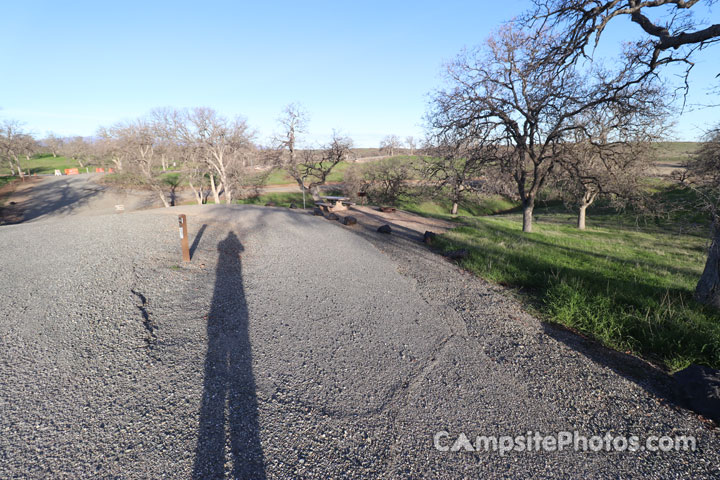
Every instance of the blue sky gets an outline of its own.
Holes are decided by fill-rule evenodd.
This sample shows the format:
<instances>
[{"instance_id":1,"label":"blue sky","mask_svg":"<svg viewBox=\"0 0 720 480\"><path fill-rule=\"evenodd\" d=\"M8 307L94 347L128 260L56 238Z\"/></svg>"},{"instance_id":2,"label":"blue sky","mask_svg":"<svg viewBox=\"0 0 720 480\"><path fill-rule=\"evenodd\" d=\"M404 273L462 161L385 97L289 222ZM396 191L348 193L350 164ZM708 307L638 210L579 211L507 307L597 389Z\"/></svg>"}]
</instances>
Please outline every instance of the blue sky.
<instances>
[{"instance_id":1,"label":"blue sky","mask_svg":"<svg viewBox=\"0 0 720 480\"><path fill-rule=\"evenodd\" d=\"M494 1L399 2L285 1L261 2L178 1L168 2L67 2L27 0L5 4L0 22L0 42L3 46L0 81L0 118L13 118L24 122L26 128L41 136L51 131L63 135L91 135L101 126L143 115L156 106L209 106L228 116L243 115L258 132L260 140L272 134L283 106L293 101L303 104L310 114L309 142L323 142L334 127L353 137L357 146L376 146L385 134L422 136L422 116L426 108L428 93L441 84L441 67L463 48L479 44L504 21L524 11L527 0L505 0L499 9ZM712 103L703 85L717 85L719 47L704 52L694 74L690 103ZM703 129L720 120L720 109L687 110L677 123L676 136L680 139L695 139ZM604 42L619 42L634 25L619 25L604 38ZM703 15L719 22L720 6Z\"/></svg>"}]
</instances>

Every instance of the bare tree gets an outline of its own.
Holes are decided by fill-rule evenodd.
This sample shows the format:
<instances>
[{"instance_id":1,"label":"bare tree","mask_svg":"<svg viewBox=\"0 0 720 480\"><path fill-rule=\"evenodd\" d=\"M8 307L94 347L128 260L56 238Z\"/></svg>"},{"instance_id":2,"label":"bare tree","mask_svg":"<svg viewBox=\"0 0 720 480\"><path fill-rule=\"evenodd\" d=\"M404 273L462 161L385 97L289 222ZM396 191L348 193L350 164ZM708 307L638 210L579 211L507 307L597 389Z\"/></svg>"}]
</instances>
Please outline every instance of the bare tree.
<instances>
[{"instance_id":1,"label":"bare tree","mask_svg":"<svg viewBox=\"0 0 720 480\"><path fill-rule=\"evenodd\" d=\"M387 135L380 143L380 151L385 154L392 157L398 149L402 147L402 143L400 139L395 135Z\"/></svg>"},{"instance_id":2,"label":"bare tree","mask_svg":"<svg viewBox=\"0 0 720 480\"><path fill-rule=\"evenodd\" d=\"M402 159L394 158L387 158L371 162L355 165L346 170L344 182L346 191L354 197L361 193L365 194L371 202L388 205L395 205L401 196L408 193L410 185L408 183L413 173L412 165Z\"/></svg>"},{"instance_id":3,"label":"bare tree","mask_svg":"<svg viewBox=\"0 0 720 480\"><path fill-rule=\"evenodd\" d=\"M62 155L75 161L78 163L80 168L85 168L85 163L90 155L91 151L90 145L80 136L76 136L64 140L63 144L60 149Z\"/></svg>"},{"instance_id":4,"label":"bare tree","mask_svg":"<svg viewBox=\"0 0 720 480\"><path fill-rule=\"evenodd\" d=\"M12 175L18 174L24 180L24 174L20 162L20 158L24 156L29 157L32 153L36 143L32 136L22 129L20 122L13 120L5 120L0 126L0 157L7 162Z\"/></svg>"},{"instance_id":5,"label":"bare tree","mask_svg":"<svg viewBox=\"0 0 720 480\"><path fill-rule=\"evenodd\" d=\"M127 157L128 151L123 148L118 148L113 129L109 129L104 127L100 127L96 135L97 139L95 143L95 149L97 157L104 159L109 159L114 165L119 172L123 171L124 163Z\"/></svg>"},{"instance_id":6,"label":"bare tree","mask_svg":"<svg viewBox=\"0 0 720 480\"><path fill-rule=\"evenodd\" d=\"M196 202L200 205L207 203L207 200L211 192L209 179L212 174L209 170L206 163L197 163L185 162L183 172L194 195Z\"/></svg>"},{"instance_id":7,"label":"bare tree","mask_svg":"<svg viewBox=\"0 0 720 480\"><path fill-rule=\"evenodd\" d=\"M176 164L178 158L183 157L185 152L181 151L178 136L178 126L177 119L183 113L171 108L158 108L152 110L149 115L158 139L158 143L156 149L156 154L159 155L160 163L163 172L167 171L171 163Z\"/></svg>"},{"instance_id":8,"label":"bare tree","mask_svg":"<svg viewBox=\"0 0 720 480\"><path fill-rule=\"evenodd\" d=\"M19 139L21 144L22 156L24 156L26 160L30 160L31 156L35 154L40 151L41 147L39 143L32 135L28 133L24 133Z\"/></svg>"},{"instance_id":9,"label":"bare tree","mask_svg":"<svg viewBox=\"0 0 720 480\"><path fill-rule=\"evenodd\" d=\"M698 201L694 207L708 214L710 221L711 239L705 269L697 285L695 294L697 301L720 309L720 127L717 127L706 135L705 141L695 156L686 163L681 182L696 193Z\"/></svg>"},{"instance_id":10,"label":"bare tree","mask_svg":"<svg viewBox=\"0 0 720 480\"><path fill-rule=\"evenodd\" d=\"M225 203L232 203L235 186L242 184L241 179L245 173L245 168L255 155L255 149L252 143L253 134L245 120L239 117L232 120L225 118L210 108L197 108L185 113L186 121L178 124L181 137L186 141L209 166L211 171L210 180L215 202L219 204L219 192L224 189ZM221 185L215 186L215 174L218 178Z\"/></svg>"},{"instance_id":11,"label":"bare tree","mask_svg":"<svg viewBox=\"0 0 720 480\"><path fill-rule=\"evenodd\" d=\"M302 191L309 191L315 200L319 201L319 187L325 184L330 173L340 162L348 159L351 154L352 140L334 131L330 142L319 150L307 148L300 150L301 135L307 131L308 115L304 108L298 104L294 103L287 105L278 121L283 131L273 139L275 164L285 170L296 182Z\"/></svg>"},{"instance_id":12,"label":"bare tree","mask_svg":"<svg viewBox=\"0 0 720 480\"><path fill-rule=\"evenodd\" d=\"M315 201L320 200L319 193L319 187L325 184L330 173L340 162L348 160L351 154L352 140L334 131L330 142L319 150L305 149L297 153L295 163L285 165L286 170L298 183L303 190L309 191Z\"/></svg>"},{"instance_id":13,"label":"bare tree","mask_svg":"<svg viewBox=\"0 0 720 480\"><path fill-rule=\"evenodd\" d=\"M705 4L712 5L716 0L613 0L584 0L569 2L565 0L533 0L535 7L524 18L531 25L539 23L542 28L550 28L562 33L564 41L554 47L554 55L561 57L563 61L576 62L579 58L588 56L587 47L591 44L597 46L607 26L618 18L627 18L637 26L645 36L630 48L634 61L644 64L648 72L658 67L678 62L686 66L686 79L693 65L692 58L696 52L720 41L720 24L707 25L692 16L693 7Z\"/></svg>"},{"instance_id":14,"label":"bare tree","mask_svg":"<svg viewBox=\"0 0 720 480\"><path fill-rule=\"evenodd\" d=\"M612 73L598 69L589 74L582 75L574 68L561 65L547 54L561 39L544 31L519 31L509 24L488 41L486 50L462 55L447 69L451 87L436 94L428 118L433 131L443 132L472 127L479 132L489 132L492 139L505 145L498 161L503 171L513 179L523 208L523 232L531 232L533 212L538 195L554 173L560 149L568 134L579 127L574 118L590 109L609 104L621 112L635 110L645 102L645 93L654 77L646 76L639 80L632 75L629 67Z\"/></svg>"},{"instance_id":15,"label":"bare tree","mask_svg":"<svg viewBox=\"0 0 720 480\"><path fill-rule=\"evenodd\" d=\"M586 49L591 42L598 44L606 27L617 18L628 18L639 27L644 34L644 38L625 50L625 69L640 81L659 68L678 63L685 66L685 91L689 91L689 77L695 54L709 46L720 43L720 24L707 24L692 17L693 8L699 5L712 5L716 0L709 0L702 3L698 0L584 0L577 2L568 2L561 0L534 0L536 8L526 16L525 21L531 24L539 22L542 28L562 32L565 41L555 47L553 53L557 62L568 65L588 56ZM717 221L713 219L712 237L706 269L697 287L696 298L701 302L718 306L718 258ZM711 191L712 177L701 165L712 165L711 146L703 149L705 161L699 161L696 169L688 168L686 183L698 185L698 190ZM711 195L704 206L713 212ZM713 145L712 140L705 145Z\"/></svg>"},{"instance_id":16,"label":"bare tree","mask_svg":"<svg viewBox=\"0 0 720 480\"><path fill-rule=\"evenodd\" d=\"M283 130L281 134L275 137L274 143L281 149L287 151L288 159L282 162L292 165L296 163L296 157L301 135L307 132L308 116L307 112L301 105L294 103L287 105L278 121Z\"/></svg>"},{"instance_id":17,"label":"bare tree","mask_svg":"<svg viewBox=\"0 0 720 480\"><path fill-rule=\"evenodd\" d=\"M56 158L61 150L64 143L64 139L55 135L51 131L46 138L42 140L42 144L46 147L51 154Z\"/></svg>"},{"instance_id":18,"label":"bare tree","mask_svg":"<svg viewBox=\"0 0 720 480\"><path fill-rule=\"evenodd\" d=\"M277 154L277 159L275 163L280 167L285 169L294 179L302 190L306 190L305 179L302 174L300 164L302 163L299 156L298 147L301 140L301 136L306 132L308 120L308 114L300 104L292 103L286 106L278 120L278 122L282 129L281 133L275 136L273 141ZM312 161L312 152L305 155L305 160Z\"/></svg>"},{"instance_id":19,"label":"bare tree","mask_svg":"<svg viewBox=\"0 0 720 480\"><path fill-rule=\"evenodd\" d=\"M425 147L420 170L430 189L437 195L449 197L452 203L451 214L456 215L460 204L468 195L482 193L500 193L508 183L500 177L497 166L500 155L500 145L492 139L492 129L482 126L485 131L479 131L471 127L441 130L429 139L429 144Z\"/></svg>"},{"instance_id":20,"label":"bare tree","mask_svg":"<svg viewBox=\"0 0 720 480\"><path fill-rule=\"evenodd\" d=\"M405 144L407 145L409 152L410 155L414 155L417 147L417 143L414 137L412 136L407 136L405 140Z\"/></svg>"},{"instance_id":21,"label":"bare tree","mask_svg":"<svg viewBox=\"0 0 720 480\"><path fill-rule=\"evenodd\" d=\"M642 182L649 175L653 160L653 143L661 139L665 130L667 110L664 106L662 98L663 90L659 89L654 92L645 92L648 96L645 106L625 115L619 115L611 108L596 108L576 117L578 128L570 132L570 136L560 150L558 160L560 167L557 174L556 184L578 209L578 229L586 229L586 211L601 195L612 200L616 207L621 208L630 203L639 208L646 195ZM652 94L656 95L655 102L651 101Z\"/></svg>"},{"instance_id":22,"label":"bare tree","mask_svg":"<svg viewBox=\"0 0 720 480\"><path fill-rule=\"evenodd\" d=\"M156 131L152 123L147 118L141 118L134 121L115 125L106 131L112 140L111 148L115 150L111 156L124 158L126 166L132 171L138 174L143 180L158 196L165 207L171 206L163 187L167 185L157 172L158 157L155 152L155 148L158 142Z\"/></svg>"}]
</instances>

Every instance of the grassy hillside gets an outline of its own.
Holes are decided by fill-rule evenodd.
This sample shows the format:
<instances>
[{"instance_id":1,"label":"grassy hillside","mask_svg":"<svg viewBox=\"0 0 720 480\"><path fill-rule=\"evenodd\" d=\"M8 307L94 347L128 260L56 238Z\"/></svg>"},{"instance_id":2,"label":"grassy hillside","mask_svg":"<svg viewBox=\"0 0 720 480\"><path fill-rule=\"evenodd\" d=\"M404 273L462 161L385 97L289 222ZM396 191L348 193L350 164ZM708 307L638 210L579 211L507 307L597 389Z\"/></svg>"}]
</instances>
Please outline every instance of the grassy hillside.
<instances>
[{"instance_id":1,"label":"grassy hillside","mask_svg":"<svg viewBox=\"0 0 720 480\"><path fill-rule=\"evenodd\" d=\"M56 168L62 171L67 168L80 168L78 162L68 158L60 156L56 158L49 154L43 154L32 157L28 160L23 158L20 162L22 168L25 173L30 175L35 174L52 174ZM11 173L7 163L3 163L0 167L0 175L8 175ZM96 165L90 165L83 163L92 173Z\"/></svg>"},{"instance_id":2,"label":"grassy hillside","mask_svg":"<svg viewBox=\"0 0 720 480\"><path fill-rule=\"evenodd\" d=\"M707 241L702 227L695 234L681 233L671 220L659 223L639 221L627 214L621 215L602 207L589 211L588 229L582 232L574 227L575 214L556 207L535 210L538 220L533 234L522 234L520 214L463 217L463 225L440 237L439 248L443 251L467 249L470 255L461 262L462 266L491 281L519 288L526 294L540 315L550 321L560 323L597 339L609 347L642 355L673 370L681 369L693 362L720 368L720 312L710 310L693 301L693 291L705 265Z\"/></svg>"}]
</instances>

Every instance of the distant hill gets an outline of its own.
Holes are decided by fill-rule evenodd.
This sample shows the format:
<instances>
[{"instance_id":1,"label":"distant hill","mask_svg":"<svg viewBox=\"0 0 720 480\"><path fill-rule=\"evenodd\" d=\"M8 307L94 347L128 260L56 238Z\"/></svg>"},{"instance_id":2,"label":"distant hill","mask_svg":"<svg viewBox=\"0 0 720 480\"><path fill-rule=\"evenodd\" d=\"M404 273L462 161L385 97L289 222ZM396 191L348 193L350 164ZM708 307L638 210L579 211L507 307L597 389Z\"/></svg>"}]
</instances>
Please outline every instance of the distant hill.
<instances>
[{"instance_id":1,"label":"distant hill","mask_svg":"<svg viewBox=\"0 0 720 480\"><path fill-rule=\"evenodd\" d=\"M681 167L684 161L688 159L694 153L695 153L701 144L698 142L658 142L656 145L656 159L657 173L661 175L669 175L675 170Z\"/></svg>"}]
</instances>

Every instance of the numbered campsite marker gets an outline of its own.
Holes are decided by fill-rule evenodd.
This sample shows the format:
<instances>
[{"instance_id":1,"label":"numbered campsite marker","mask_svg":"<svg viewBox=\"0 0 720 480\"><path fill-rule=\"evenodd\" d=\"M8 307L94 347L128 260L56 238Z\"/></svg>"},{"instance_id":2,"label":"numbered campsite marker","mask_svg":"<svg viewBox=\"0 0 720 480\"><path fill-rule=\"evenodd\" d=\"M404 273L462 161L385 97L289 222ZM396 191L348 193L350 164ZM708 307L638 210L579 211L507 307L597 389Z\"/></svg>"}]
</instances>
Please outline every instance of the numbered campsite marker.
<instances>
[{"instance_id":1,"label":"numbered campsite marker","mask_svg":"<svg viewBox=\"0 0 720 480\"><path fill-rule=\"evenodd\" d=\"M190 257L189 248L187 234L187 222L185 213L178 216L179 226L179 233L181 241L181 247L182 251L183 261L190 262Z\"/></svg>"}]
</instances>

